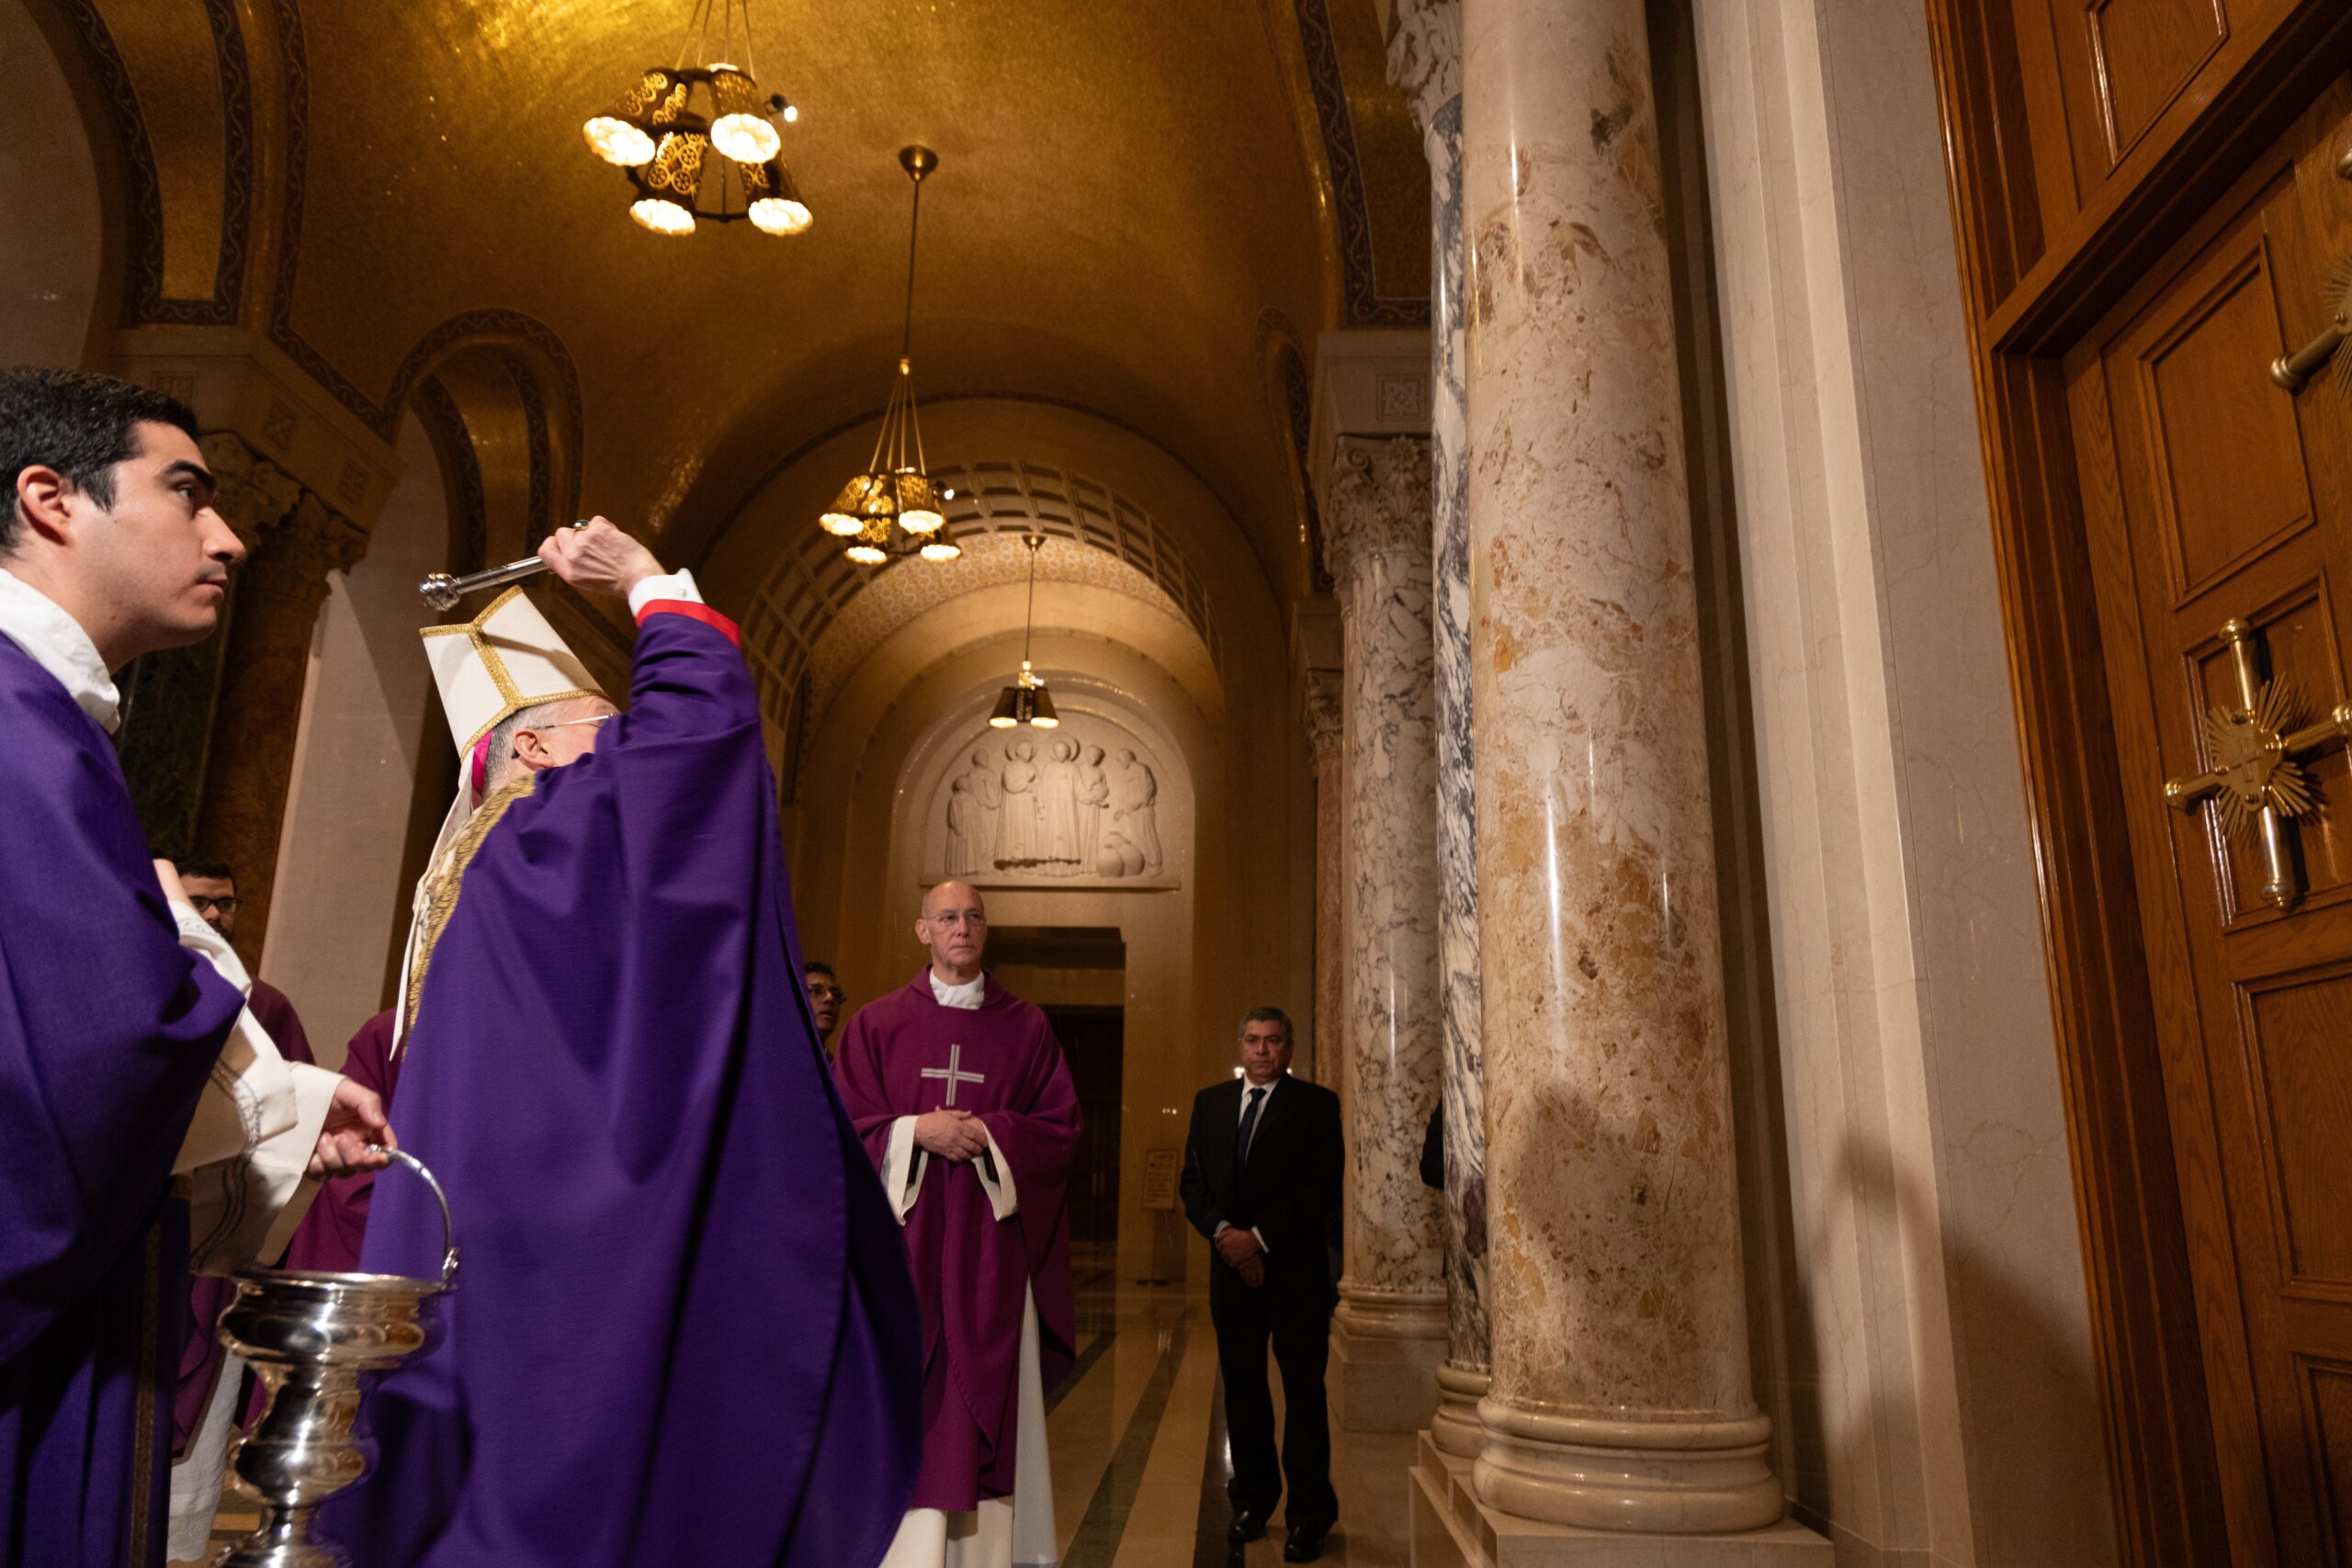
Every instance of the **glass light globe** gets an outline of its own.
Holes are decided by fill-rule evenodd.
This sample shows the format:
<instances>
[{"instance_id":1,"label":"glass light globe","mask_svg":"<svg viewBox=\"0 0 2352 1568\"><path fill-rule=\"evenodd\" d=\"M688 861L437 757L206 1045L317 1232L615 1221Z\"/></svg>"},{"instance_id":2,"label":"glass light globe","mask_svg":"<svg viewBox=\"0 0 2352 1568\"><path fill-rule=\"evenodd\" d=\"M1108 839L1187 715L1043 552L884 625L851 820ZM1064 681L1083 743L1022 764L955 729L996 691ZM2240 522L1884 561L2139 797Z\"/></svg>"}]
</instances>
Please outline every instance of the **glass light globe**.
<instances>
[{"instance_id":1,"label":"glass light globe","mask_svg":"<svg viewBox=\"0 0 2352 1568\"><path fill-rule=\"evenodd\" d=\"M886 552L880 547L864 544L850 546L845 552L847 558L860 565L879 565L888 558Z\"/></svg>"},{"instance_id":2,"label":"glass light globe","mask_svg":"<svg viewBox=\"0 0 2352 1568\"><path fill-rule=\"evenodd\" d=\"M921 558L927 561L943 562L958 558L962 553L961 547L951 540L935 540L924 544L921 549Z\"/></svg>"},{"instance_id":3,"label":"glass light globe","mask_svg":"<svg viewBox=\"0 0 2352 1568\"><path fill-rule=\"evenodd\" d=\"M668 198L648 197L635 202L629 209L635 220L652 233L672 237L692 234L695 226L695 215L681 204Z\"/></svg>"},{"instance_id":4,"label":"glass light globe","mask_svg":"<svg viewBox=\"0 0 2352 1568\"><path fill-rule=\"evenodd\" d=\"M916 508L902 512L898 521L908 533L920 536L934 533L944 525L944 520L940 513L925 508Z\"/></svg>"},{"instance_id":5,"label":"glass light globe","mask_svg":"<svg viewBox=\"0 0 2352 1568\"><path fill-rule=\"evenodd\" d=\"M787 236L800 233L810 227L812 219L809 209L800 202L771 196L752 202L748 209L749 220L762 231L772 235Z\"/></svg>"},{"instance_id":6,"label":"glass light globe","mask_svg":"<svg viewBox=\"0 0 2352 1568\"><path fill-rule=\"evenodd\" d=\"M656 143L645 131L625 120L610 116L598 116L583 124L583 135L591 147L600 158L617 166L637 167L650 162L656 152Z\"/></svg>"},{"instance_id":7,"label":"glass light globe","mask_svg":"<svg viewBox=\"0 0 2352 1568\"><path fill-rule=\"evenodd\" d=\"M864 526L862 519L839 511L829 511L820 516L820 523L824 531L838 536L853 536L860 533Z\"/></svg>"},{"instance_id":8,"label":"glass light globe","mask_svg":"<svg viewBox=\"0 0 2352 1568\"><path fill-rule=\"evenodd\" d=\"M762 115L739 112L723 115L712 123L708 133L712 145L723 154L742 164L763 164L775 157L780 149L780 138L774 125Z\"/></svg>"}]
</instances>

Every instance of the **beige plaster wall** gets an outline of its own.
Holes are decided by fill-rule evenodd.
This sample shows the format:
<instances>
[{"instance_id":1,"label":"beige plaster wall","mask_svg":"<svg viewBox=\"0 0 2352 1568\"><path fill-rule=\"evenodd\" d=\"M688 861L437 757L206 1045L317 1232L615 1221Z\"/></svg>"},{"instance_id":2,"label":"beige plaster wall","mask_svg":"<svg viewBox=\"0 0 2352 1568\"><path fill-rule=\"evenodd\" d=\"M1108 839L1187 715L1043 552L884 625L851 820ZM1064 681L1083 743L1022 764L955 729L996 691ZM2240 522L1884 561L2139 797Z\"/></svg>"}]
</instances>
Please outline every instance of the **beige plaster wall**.
<instances>
[{"instance_id":1,"label":"beige plaster wall","mask_svg":"<svg viewBox=\"0 0 2352 1568\"><path fill-rule=\"evenodd\" d=\"M2059 1082L1924 14L1883 0L1706 0L1694 3L1760 788L1789 1190L1749 1199L1785 1206L1786 1255L1756 1292L1785 1359L1759 1373L1789 1459L1783 1473L1803 1517L1833 1536L1841 1562L2096 1568L2116 1555Z\"/></svg>"},{"instance_id":2,"label":"beige plaster wall","mask_svg":"<svg viewBox=\"0 0 2352 1568\"><path fill-rule=\"evenodd\" d=\"M0 60L8 65L7 90L0 93L0 212L9 216L0 226L0 366L80 367L85 359L101 271L103 234L96 166L81 113L48 41L20 0L0 0Z\"/></svg>"},{"instance_id":3,"label":"beige plaster wall","mask_svg":"<svg viewBox=\"0 0 2352 1568\"><path fill-rule=\"evenodd\" d=\"M393 923L408 919L410 891L398 883L421 746L447 744L446 730L426 736L430 679L416 633L428 618L420 608L414 584L446 560L450 547L441 470L423 427L412 417L403 423L397 451L406 467L374 529L368 553L348 573L333 574L312 642L262 970L294 1003L322 1064L339 1066L346 1041L380 1006Z\"/></svg>"}]
</instances>

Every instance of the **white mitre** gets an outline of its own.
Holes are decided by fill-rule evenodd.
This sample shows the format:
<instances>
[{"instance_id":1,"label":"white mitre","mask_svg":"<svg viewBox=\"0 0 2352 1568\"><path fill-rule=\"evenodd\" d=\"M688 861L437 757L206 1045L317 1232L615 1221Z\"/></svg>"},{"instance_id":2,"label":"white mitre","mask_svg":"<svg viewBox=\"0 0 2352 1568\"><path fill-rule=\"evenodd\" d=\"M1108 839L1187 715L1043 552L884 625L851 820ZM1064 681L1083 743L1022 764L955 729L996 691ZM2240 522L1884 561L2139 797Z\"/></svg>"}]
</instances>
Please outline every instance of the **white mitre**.
<instances>
[{"instance_id":1,"label":"white mitre","mask_svg":"<svg viewBox=\"0 0 2352 1568\"><path fill-rule=\"evenodd\" d=\"M395 1049L405 1035L409 966L413 961L429 886L445 854L487 792L488 741L496 726L517 712L542 703L605 695L589 671L519 586L504 591L469 622L422 628L420 636L462 766L459 787L417 886L401 988Z\"/></svg>"},{"instance_id":2,"label":"white mitre","mask_svg":"<svg viewBox=\"0 0 2352 1568\"><path fill-rule=\"evenodd\" d=\"M471 621L425 628L420 634L453 739L467 767L466 790L480 801L486 759L481 754L492 729L523 708L542 703L604 694L583 665L518 586L504 591Z\"/></svg>"}]
</instances>

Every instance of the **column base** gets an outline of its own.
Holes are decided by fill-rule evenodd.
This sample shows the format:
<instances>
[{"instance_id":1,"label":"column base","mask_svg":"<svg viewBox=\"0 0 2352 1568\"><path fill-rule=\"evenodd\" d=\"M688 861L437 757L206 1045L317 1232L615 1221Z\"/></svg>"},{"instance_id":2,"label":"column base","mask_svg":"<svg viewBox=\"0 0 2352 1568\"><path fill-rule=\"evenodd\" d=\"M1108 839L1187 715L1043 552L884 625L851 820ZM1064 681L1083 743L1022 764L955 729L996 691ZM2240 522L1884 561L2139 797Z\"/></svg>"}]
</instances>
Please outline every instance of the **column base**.
<instances>
[{"instance_id":1,"label":"column base","mask_svg":"<svg viewBox=\"0 0 2352 1568\"><path fill-rule=\"evenodd\" d=\"M1430 1426L1438 1405L1437 1375L1447 1348L1443 1293L1359 1290L1343 1284L1331 1336L1332 1374L1329 1384L1333 1417L1343 1431L1412 1433Z\"/></svg>"},{"instance_id":2,"label":"column base","mask_svg":"<svg viewBox=\"0 0 2352 1568\"><path fill-rule=\"evenodd\" d=\"M1485 1433L1477 1413L1478 1403L1487 1393L1489 1373L1462 1368L1448 1359L1436 1371L1437 1404L1428 1431L1431 1439L1443 1452L1466 1460L1475 1460L1483 1447Z\"/></svg>"},{"instance_id":3,"label":"column base","mask_svg":"<svg viewBox=\"0 0 2352 1568\"><path fill-rule=\"evenodd\" d=\"M1760 1414L1740 1418L1653 1421L1622 1420L1530 1412L1489 1394L1477 1407L1487 1438L1474 1466L1474 1485L1482 1503L1521 1518L1615 1532L1721 1534L1762 1529L1781 1518L1784 1501L1767 1458L1770 1421Z\"/></svg>"},{"instance_id":4,"label":"column base","mask_svg":"<svg viewBox=\"0 0 2352 1568\"><path fill-rule=\"evenodd\" d=\"M1523 1519L1498 1511L1477 1499L1471 1462L1444 1451L1424 1432L1410 1479L1410 1568L1623 1568L1637 1562L1644 1568L1834 1568L1835 1550L1826 1538L1789 1519L1755 1530L1702 1535L1591 1529Z\"/></svg>"}]
</instances>

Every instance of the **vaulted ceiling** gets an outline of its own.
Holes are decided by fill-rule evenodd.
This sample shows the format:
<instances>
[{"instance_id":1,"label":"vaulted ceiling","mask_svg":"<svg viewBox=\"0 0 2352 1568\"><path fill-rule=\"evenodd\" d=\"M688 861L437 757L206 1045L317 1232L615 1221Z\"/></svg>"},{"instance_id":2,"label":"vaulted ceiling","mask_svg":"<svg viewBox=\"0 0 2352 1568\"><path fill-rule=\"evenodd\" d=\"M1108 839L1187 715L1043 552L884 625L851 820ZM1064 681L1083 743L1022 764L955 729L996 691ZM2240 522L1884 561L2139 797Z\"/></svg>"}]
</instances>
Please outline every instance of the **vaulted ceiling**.
<instances>
[{"instance_id":1,"label":"vaulted ceiling","mask_svg":"<svg viewBox=\"0 0 2352 1568\"><path fill-rule=\"evenodd\" d=\"M630 223L624 177L589 154L578 130L647 63L671 57L689 7L680 0L23 0L82 74L93 141L111 143L125 246L122 321L241 322L260 331L387 436L449 346L487 332L551 362L555 425L576 430L583 504L657 529L672 558L695 560L782 465L877 413L894 367L904 279L908 186L895 151L920 140L943 159L925 193L914 361L924 395L1006 397L1086 413L1157 447L1198 478L1238 525L1278 599L1307 585L1290 395L1275 360L1328 327L1426 319L1427 177L1402 96L1386 84L1374 0L754 0L759 76L801 107L785 147L816 220L805 236L776 240L738 224L665 241Z\"/></svg>"}]
</instances>

